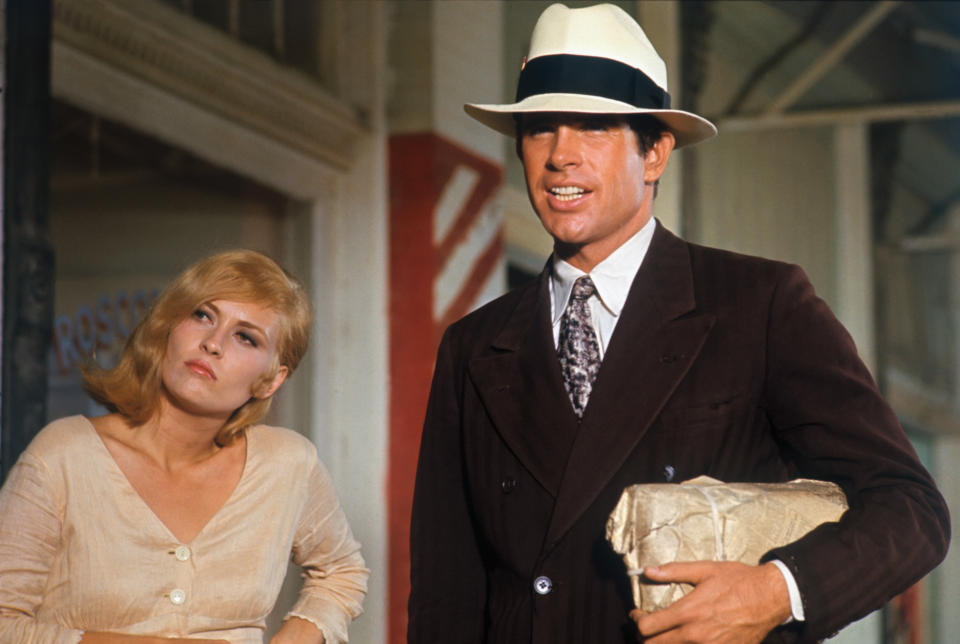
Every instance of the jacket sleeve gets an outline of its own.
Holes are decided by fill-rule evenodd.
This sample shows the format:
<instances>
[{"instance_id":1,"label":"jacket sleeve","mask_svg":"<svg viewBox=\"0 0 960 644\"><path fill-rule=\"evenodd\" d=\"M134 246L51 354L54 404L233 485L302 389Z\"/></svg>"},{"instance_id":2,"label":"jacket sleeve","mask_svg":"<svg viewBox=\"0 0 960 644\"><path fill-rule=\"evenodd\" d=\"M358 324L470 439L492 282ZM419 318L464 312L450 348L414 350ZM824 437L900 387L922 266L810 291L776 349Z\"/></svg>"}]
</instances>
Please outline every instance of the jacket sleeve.
<instances>
[{"instance_id":1,"label":"jacket sleeve","mask_svg":"<svg viewBox=\"0 0 960 644\"><path fill-rule=\"evenodd\" d=\"M448 328L440 345L422 435L414 495L411 528L411 592L409 600L408 644L475 643L484 641L486 598L486 577L477 536L469 509L462 444L461 399L465 366L456 361L452 331Z\"/></svg>"},{"instance_id":2,"label":"jacket sleeve","mask_svg":"<svg viewBox=\"0 0 960 644\"><path fill-rule=\"evenodd\" d=\"M846 491L850 508L838 523L824 524L797 542L774 550L764 558L778 558L792 570L803 598L805 617L802 640L818 640L876 609L930 571L946 554L950 529L947 506L856 352L853 340L814 291L802 270L793 266L777 284L769 313L767 371L763 405L787 459L806 477L835 481Z\"/></svg>"},{"instance_id":3,"label":"jacket sleeve","mask_svg":"<svg viewBox=\"0 0 960 644\"><path fill-rule=\"evenodd\" d=\"M307 480L306 506L301 516L293 545L293 561L302 568L304 581L298 600L287 616L304 618L317 626L323 632L326 644L338 644L348 641L347 629L349 622L362 612L361 603L366 593L369 572L360 553L360 545L354 538L338 498L330 475L311 448L311 455L314 462Z\"/></svg>"},{"instance_id":4,"label":"jacket sleeve","mask_svg":"<svg viewBox=\"0 0 960 644\"><path fill-rule=\"evenodd\" d=\"M42 602L50 569L60 548L61 505L46 466L27 451L19 459L10 472L7 480L0 491L0 642L15 642L25 644L74 644L82 638L83 631L68 628L52 623L43 623L37 620L37 611Z\"/></svg>"}]
</instances>

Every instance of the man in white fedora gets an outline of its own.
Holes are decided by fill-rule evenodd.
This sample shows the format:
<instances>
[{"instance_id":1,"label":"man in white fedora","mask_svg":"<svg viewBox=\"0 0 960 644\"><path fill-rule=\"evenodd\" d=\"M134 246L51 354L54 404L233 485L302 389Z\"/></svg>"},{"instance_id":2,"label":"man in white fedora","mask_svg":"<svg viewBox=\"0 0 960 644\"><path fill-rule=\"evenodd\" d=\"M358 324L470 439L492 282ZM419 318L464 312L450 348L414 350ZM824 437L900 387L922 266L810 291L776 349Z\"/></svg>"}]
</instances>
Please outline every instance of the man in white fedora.
<instances>
[{"instance_id":1,"label":"man in white fedora","mask_svg":"<svg viewBox=\"0 0 960 644\"><path fill-rule=\"evenodd\" d=\"M632 642L761 642L770 632L791 641L816 642L881 605L927 573L944 556L950 535L946 505L860 360L852 341L797 267L690 244L672 235L653 219L655 187L674 148L697 143L717 133L713 125L697 115L671 108L664 64L632 17L610 4L574 10L555 4L540 15L512 105L466 105L468 115L517 140L531 203L556 245L542 275L451 325L441 342L422 438L412 521L408 643L597 644ZM685 480L705 474L724 481L785 481L799 476L835 481L847 492L850 509L839 522L822 525L797 542L770 552L757 567L735 562L672 562L643 572L649 581L692 583L693 591L668 609L648 614L634 612L626 569L604 538L604 524L624 488L633 484Z\"/></svg>"}]
</instances>

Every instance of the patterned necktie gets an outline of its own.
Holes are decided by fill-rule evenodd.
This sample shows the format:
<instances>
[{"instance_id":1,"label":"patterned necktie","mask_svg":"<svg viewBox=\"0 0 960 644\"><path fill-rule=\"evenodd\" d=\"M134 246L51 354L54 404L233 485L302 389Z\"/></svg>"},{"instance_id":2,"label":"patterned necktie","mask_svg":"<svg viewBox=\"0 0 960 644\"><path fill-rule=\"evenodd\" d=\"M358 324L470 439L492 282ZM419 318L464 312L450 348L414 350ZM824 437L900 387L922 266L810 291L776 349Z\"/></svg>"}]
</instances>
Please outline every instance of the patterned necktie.
<instances>
[{"instance_id":1,"label":"patterned necktie","mask_svg":"<svg viewBox=\"0 0 960 644\"><path fill-rule=\"evenodd\" d=\"M588 300L597 290L589 276L581 276L574 284L569 301L561 319L557 351L565 386L578 419L582 417L601 363L598 340L592 324Z\"/></svg>"}]
</instances>

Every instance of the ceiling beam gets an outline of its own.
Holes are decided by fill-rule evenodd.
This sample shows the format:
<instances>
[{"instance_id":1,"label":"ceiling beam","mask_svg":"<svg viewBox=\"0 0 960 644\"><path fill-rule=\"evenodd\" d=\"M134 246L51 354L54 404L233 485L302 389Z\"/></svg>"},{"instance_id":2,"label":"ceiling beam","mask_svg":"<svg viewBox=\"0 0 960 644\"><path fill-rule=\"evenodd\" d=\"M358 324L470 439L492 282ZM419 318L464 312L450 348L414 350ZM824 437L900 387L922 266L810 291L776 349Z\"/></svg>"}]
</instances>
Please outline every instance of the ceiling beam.
<instances>
[{"instance_id":1,"label":"ceiling beam","mask_svg":"<svg viewBox=\"0 0 960 644\"><path fill-rule=\"evenodd\" d=\"M868 11L842 36L831 46L824 51L813 63L766 107L765 114L777 114L783 112L792 105L812 86L838 63L848 52L874 29L886 16L900 4L900 0L885 0L876 4Z\"/></svg>"},{"instance_id":2,"label":"ceiling beam","mask_svg":"<svg viewBox=\"0 0 960 644\"><path fill-rule=\"evenodd\" d=\"M913 253L938 252L951 252L960 251L960 234L954 233L943 233L932 235L917 235L904 238L898 242L897 248L902 251Z\"/></svg>"},{"instance_id":3,"label":"ceiling beam","mask_svg":"<svg viewBox=\"0 0 960 644\"><path fill-rule=\"evenodd\" d=\"M849 108L835 108L819 110L808 110L783 114L763 114L751 116L740 116L717 119L718 127L722 132L734 132L816 126L829 126L850 123L864 123L923 120L956 117L960 116L960 100L878 105Z\"/></svg>"},{"instance_id":4,"label":"ceiling beam","mask_svg":"<svg viewBox=\"0 0 960 644\"><path fill-rule=\"evenodd\" d=\"M954 36L944 32L920 28L913 30L913 38L915 42L922 44L939 48L954 54L960 53L960 39Z\"/></svg>"}]
</instances>

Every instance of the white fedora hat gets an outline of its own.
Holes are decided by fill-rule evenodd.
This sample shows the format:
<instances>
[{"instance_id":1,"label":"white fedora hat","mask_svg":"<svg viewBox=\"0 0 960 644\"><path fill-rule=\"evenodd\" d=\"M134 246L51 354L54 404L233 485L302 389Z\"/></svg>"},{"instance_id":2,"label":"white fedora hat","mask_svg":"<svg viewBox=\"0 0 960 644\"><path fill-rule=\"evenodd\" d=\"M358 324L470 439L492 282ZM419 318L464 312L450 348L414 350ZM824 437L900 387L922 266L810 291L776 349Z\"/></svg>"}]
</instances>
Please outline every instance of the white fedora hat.
<instances>
[{"instance_id":1,"label":"white fedora hat","mask_svg":"<svg viewBox=\"0 0 960 644\"><path fill-rule=\"evenodd\" d=\"M718 130L711 122L690 112L671 109L665 65L640 27L625 11L613 5L602 4L580 9L571 9L561 4L552 4L541 14L532 33L530 49L520 74L515 102L510 104L466 104L464 108L468 115L489 127L509 136L516 134L515 114L534 112L567 112L597 114L649 114L663 122L676 138L676 147L690 145L714 136Z\"/></svg>"}]
</instances>

